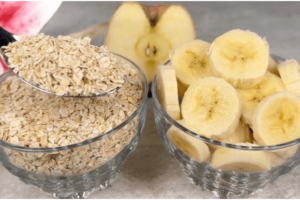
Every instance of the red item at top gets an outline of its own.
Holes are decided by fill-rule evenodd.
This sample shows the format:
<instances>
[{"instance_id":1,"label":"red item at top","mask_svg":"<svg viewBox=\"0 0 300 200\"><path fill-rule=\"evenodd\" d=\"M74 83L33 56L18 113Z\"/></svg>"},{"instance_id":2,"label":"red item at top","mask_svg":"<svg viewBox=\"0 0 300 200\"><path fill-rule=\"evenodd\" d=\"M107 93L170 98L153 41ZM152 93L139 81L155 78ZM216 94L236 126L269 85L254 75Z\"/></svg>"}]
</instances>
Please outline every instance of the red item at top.
<instances>
[{"instance_id":1,"label":"red item at top","mask_svg":"<svg viewBox=\"0 0 300 200\"><path fill-rule=\"evenodd\" d=\"M39 32L49 20L57 10L61 4L61 1L48 1L44 2L38 1L32 1L28 2L24 1L0 1L0 26L1 26L8 31L14 34L20 35L24 34L29 35L40 33ZM7 70L7 67L1 57L0 60L0 74Z\"/></svg>"}]
</instances>

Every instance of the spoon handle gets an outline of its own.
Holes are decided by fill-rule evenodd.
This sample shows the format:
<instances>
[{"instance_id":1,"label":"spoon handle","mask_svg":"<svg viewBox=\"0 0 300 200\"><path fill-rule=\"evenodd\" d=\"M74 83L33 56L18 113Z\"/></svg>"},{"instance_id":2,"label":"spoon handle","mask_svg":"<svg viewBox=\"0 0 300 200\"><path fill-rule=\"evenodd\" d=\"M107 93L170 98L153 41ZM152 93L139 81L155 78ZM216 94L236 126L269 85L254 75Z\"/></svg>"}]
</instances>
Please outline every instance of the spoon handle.
<instances>
[{"instance_id":1,"label":"spoon handle","mask_svg":"<svg viewBox=\"0 0 300 200\"><path fill-rule=\"evenodd\" d=\"M15 37L13 36L15 35L7 31L3 28L0 25L0 48L4 46L7 46L9 43L14 42L16 41Z\"/></svg>"}]
</instances>

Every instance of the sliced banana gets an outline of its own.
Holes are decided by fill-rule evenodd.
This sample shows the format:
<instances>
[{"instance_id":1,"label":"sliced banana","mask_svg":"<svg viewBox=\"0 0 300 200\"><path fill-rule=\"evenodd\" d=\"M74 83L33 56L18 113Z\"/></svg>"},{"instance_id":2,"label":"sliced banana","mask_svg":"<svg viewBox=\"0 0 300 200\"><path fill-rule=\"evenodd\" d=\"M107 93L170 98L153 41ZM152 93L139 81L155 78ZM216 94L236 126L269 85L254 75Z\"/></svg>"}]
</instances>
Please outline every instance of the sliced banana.
<instances>
[{"instance_id":1,"label":"sliced banana","mask_svg":"<svg viewBox=\"0 0 300 200\"><path fill-rule=\"evenodd\" d=\"M167 133L167 135L172 142L183 152L195 160L200 163L206 161L210 156L210 152L208 147L205 143L198 139L193 137L182 131L173 125L169 129ZM188 125L182 120L177 121L177 122L188 129L189 125Z\"/></svg>"},{"instance_id":2,"label":"sliced banana","mask_svg":"<svg viewBox=\"0 0 300 200\"><path fill-rule=\"evenodd\" d=\"M209 50L210 44L204 41L200 40L194 40L185 43L177 48L174 51L170 58L171 62L175 67L176 72L178 80L184 85L182 86L188 87L191 83L195 82L199 78L213 75L212 74L211 69L209 65L209 58L207 54L208 50Z\"/></svg>"},{"instance_id":3,"label":"sliced banana","mask_svg":"<svg viewBox=\"0 0 300 200\"><path fill-rule=\"evenodd\" d=\"M286 87L287 91L288 91L300 96L300 79L299 66L296 60L292 59L291 59L280 63L278 66L278 70L281 78Z\"/></svg>"},{"instance_id":4,"label":"sliced banana","mask_svg":"<svg viewBox=\"0 0 300 200\"><path fill-rule=\"evenodd\" d=\"M230 135L226 138L221 140L221 142L230 143L230 144L247 143L251 143L253 138L252 137L252 133L250 131L249 126L242 121L240 121L235 131Z\"/></svg>"},{"instance_id":5,"label":"sliced banana","mask_svg":"<svg viewBox=\"0 0 300 200\"><path fill-rule=\"evenodd\" d=\"M218 141L231 144L248 143L252 143L253 139L253 137L248 125L243 122L244 121L240 121L235 131L231 134L225 138ZM214 150L215 150L219 148L227 148L225 147L224 147L216 145L208 145Z\"/></svg>"},{"instance_id":6,"label":"sliced banana","mask_svg":"<svg viewBox=\"0 0 300 200\"><path fill-rule=\"evenodd\" d=\"M221 139L225 138L232 133L236 128L239 122L239 119L241 115L241 101L235 89L228 83L223 79L210 76L210 77L200 78L195 82L191 84L185 93L181 106L182 115L185 121L192 125L197 131L197 133L206 137L214 139Z\"/></svg>"},{"instance_id":7,"label":"sliced banana","mask_svg":"<svg viewBox=\"0 0 300 200\"><path fill-rule=\"evenodd\" d=\"M253 32L241 30L232 30L222 35L215 39L211 45L210 50L210 65L212 69L214 75L223 78L237 88L245 89L253 87L257 84L260 83L268 67L269 52L269 48L268 43Z\"/></svg>"},{"instance_id":8,"label":"sliced banana","mask_svg":"<svg viewBox=\"0 0 300 200\"><path fill-rule=\"evenodd\" d=\"M298 144L297 146L294 146L283 149L277 150L270 152L269 151L269 155L271 159L271 163L272 167L275 167L284 164L284 162L285 162L292 157L293 157L298 150L298 146L299 148Z\"/></svg>"},{"instance_id":9,"label":"sliced banana","mask_svg":"<svg viewBox=\"0 0 300 200\"><path fill-rule=\"evenodd\" d=\"M263 99L257 106L254 112L252 123L253 127L254 137L258 145L273 145L288 142L300 137L300 97L297 96L289 92L282 91L271 95Z\"/></svg>"},{"instance_id":10,"label":"sliced banana","mask_svg":"<svg viewBox=\"0 0 300 200\"><path fill-rule=\"evenodd\" d=\"M286 90L285 86L282 81L279 77L269 72L266 72L261 82L252 88L246 89L236 89L239 94L242 101L242 120L247 124L251 126L252 126L252 120L254 111L259 102L264 98L269 95L277 92Z\"/></svg>"},{"instance_id":11,"label":"sliced banana","mask_svg":"<svg viewBox=\"0 0 300 200\"><path fill-rule=\"evenodd\" d=\"M251 151L234 149L226 148L219 148L213 153L211 163L212 168L216 169L220 169L226 171L249 172L258 172L267 171L271 169L271 163L269 155L265 152L261 151ZM243 143L239 145L255 145L253 144L245 144Z\"/></svg>"},{"instance_id":12,"label":"sliced banana","mask_svg":"<svg viewBox=\"0 0 300 200\"><path fill-rule=\"evenodd\" d=\"M269 62L267 70L273 74L277 75L278 77L280 76L279 73L278 68L278 64L274 58L270 55L269 58Z\"/></svg>"},{"instance_id":13,"label":"sliced banana","mask_svg":"<svg viewBox=\"0 0 300 200\"><path fill-rule=\"evenodd\" d=\"M287 85L286 86L287 91L288 91L296 95L300 96L300 80L298 81L297 81L293 83L291 83Z\"/></svg>"},{"instance_id":14,"label":"sliced banana","mask_svg":"<svg viewBox=\"0 0 300 200\"><path fill-rule=\"evenodd\" d=\"M299 66L296 60L292 59L288 59L290 60L285 60L285 61L280 63L278 66L278 70L280 74L280 76L284 84L287 85L291 83L293 83L300 80L299 67Z\"/></svg>"},{"instance_id":15,"label":"sliced banana","mask_svg":"<svg viewBox=\"0 0 300 200\"><path fill-rule=\"evenodd\" d=\"M162 65L158 67L157 74L157 88L159 95L159 100L161 104L164 109L172 118L176 120L180 119L180 110L178 98L178 94L176 77L176 73L174 67L170 65Z\"/></svg>"}]
</instances>

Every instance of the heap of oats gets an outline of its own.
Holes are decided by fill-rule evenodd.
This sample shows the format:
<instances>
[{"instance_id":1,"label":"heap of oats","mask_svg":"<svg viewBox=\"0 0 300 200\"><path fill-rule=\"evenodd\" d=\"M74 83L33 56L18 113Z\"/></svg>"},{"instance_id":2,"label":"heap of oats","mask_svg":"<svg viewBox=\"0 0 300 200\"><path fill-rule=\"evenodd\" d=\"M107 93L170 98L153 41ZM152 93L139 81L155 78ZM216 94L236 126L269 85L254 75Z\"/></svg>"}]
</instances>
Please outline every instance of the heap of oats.
<instances>
[{"instance_id":1,"label":"heap of oats","mask_svg":"<svg viewBox=\"0 0 300 200\"><path fill-rule=\"evenodd\" d=\"M128 80L120 90L107 96L96 98L73 98L59 97L36 90L27 85L15 77L9 77L1 84L0 95L0 139L13 144L30 147L53 147L64 146L84 141L84 140L93 138L107 132L121 123L133 113L141 102L143 90L142 81L136 76L136 70L132 69L126 72Z\"/></svg>"},{"instance_id":2,"label":"heap of oats","mask_svg":"<svg viewBox=\"0 0 300 200\"><path fill-rule=\"evenodd\" d=\"M89 38L79 39L73 38L69 36L60 36L56 38L41 34L33 36L21 36L19 40L5 47L5 54L8 58L9 63L14 72L27 81L41 88L59 95L78 95L87 96L100 94L122 86L125 80L123 63L113 54L109 53L105 46L100 47L92 46Z\"/></svg>"},{"instance_id":3,"label":"heap of oats","mask_svg":"<svg viewBox=\"0 0 300 200\"><path fill-rule=\"evenodd\" d=\"M125 64L124 67L127 80L121 89L116 92L104 97L96 98L73 98L59 97L36 90L21 81L15 77L9 77L1 84L0 93L0 139L9 143L22 146L39 148L42 147L54 147L65 146L77 143L102 135L106 132L114 128L127 119L137 108L141 102L143 94L143 85L136 69L128 64ZM7 155L11 162L20 168L39 173L44 173L54 175L67 175L83 173L99 167L107 162L128 145L132 138L137 134L138 128L138 119L138 115L121 129L111 135L91 144L68 150L49 153L42 153L20 152L15 150L5 149Z\"/></svg>"}]
</instances>

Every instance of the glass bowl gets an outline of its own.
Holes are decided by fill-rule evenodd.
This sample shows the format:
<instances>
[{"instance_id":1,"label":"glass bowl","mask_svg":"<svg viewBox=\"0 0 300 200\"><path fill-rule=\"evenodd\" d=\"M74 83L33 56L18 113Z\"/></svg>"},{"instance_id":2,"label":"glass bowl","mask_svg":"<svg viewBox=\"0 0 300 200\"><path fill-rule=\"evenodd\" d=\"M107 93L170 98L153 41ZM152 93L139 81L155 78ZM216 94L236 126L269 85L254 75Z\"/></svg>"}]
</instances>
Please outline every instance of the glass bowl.
<instances>
[{"instance_id":1,"label":"glass bowl","mask_svg":"<svg viewBox=\"0 0 300 200\"><path fill-rule=\"evenodd\" d=\"M147 97L148 87L146 78L141 69L131 61L121 56L117 55L137 71L136 75L140 78L143 89L142 99L138 107L130 116L117 126L101 135L92 138L79 143L52 148L34 148L15 145L4 141L0 139L0 159L4 167L11 173L27 184L32 184L51 194L55 197L64 198L81 198L87 197L90 193L99 189L103 189L110 185L116 178L126 160L136 148L145 123L146 115ZM12 72L8 71L0 76L0 85L10 76L15 76ZM122 142L124 145L118 145Z\"/></svg>"},{"instance_id":2,"label":"glass bowl","mask_svg":"<svg viewBox=\"0 0 300 200\"><path fill-rule=\"evenodd\" d=\"M164 146L169 154L178 161L180 166L190 181L192 183L204 189L212 192L217 197L223 198L244 197L252 194L256 191L261 189L278 178L280 176L287 173L300 164L300 149L299 151L300 138L286 143L270 146L249 146L245 144L238 145L221 142L201 136L183 126L170 117L159 102L160 97L157 91L157 81L156 76L153 81L151 90L152 92L155 121L160 138ZM217 165L212 165L212 158L217 150L221 152L220 148L223 151L246 158L243 159L258 159L254 162L261 160L261 155L264 155L269 164L264 170L253 171L253 172L235 168L231 166L224 170L224 168L220 169ZM197 140L199 143L206 144L210 152L210 156L206 160L202 162L198 160L189 153L176 146L168 136L168 131L171 127L177 129L183 134ZM182 102L180 98L178 102Z\"/></svg>"}]
</instances>

